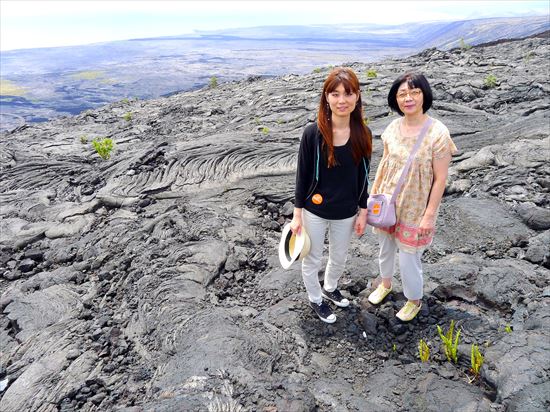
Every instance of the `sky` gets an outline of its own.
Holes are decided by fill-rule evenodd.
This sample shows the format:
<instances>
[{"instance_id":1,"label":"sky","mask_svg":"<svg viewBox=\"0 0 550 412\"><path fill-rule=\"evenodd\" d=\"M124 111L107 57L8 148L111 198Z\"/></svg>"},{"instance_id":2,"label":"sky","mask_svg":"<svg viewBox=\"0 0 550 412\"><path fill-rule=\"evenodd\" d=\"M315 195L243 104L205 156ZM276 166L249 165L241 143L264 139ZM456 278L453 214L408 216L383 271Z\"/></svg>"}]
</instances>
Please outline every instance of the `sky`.
<instances>
[{"instance_id":1,"label":"sky","mask_svg":"<svg viewBox=\"0 0 550 412\"><path fill-rule=\"evenodd\" d=\"M317 0L302 1L296 0L262 1L258 0L238 1L225 0L221 1L207 0L198 1L184 0L161 1L111 0L68 0L62 1L0 0L0 50L78 45L118 40L176 35L192 33L197 30L208 30L277 25L350 24L373 23L393 25L411 22L457 20L490 17L508 17L532 15L546 15L550 18L550 1L467 1L391 1L358 0L354 1Z\"/></svg>"}]
</instances>

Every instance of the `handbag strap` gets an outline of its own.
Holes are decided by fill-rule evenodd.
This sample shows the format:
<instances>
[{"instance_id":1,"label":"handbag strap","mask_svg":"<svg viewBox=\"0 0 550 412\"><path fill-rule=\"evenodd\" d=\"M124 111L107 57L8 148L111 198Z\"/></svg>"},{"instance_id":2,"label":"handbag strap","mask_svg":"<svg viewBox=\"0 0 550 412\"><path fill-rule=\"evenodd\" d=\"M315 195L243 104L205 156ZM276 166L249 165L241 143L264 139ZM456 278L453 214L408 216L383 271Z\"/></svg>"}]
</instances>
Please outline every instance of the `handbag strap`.
<instances>
[{"instance_id":1,"label":"handbag strap","mask_svg":"<svg viewBox=\"0 0 550 412\"><path fill-rule=\"evenodd\" d=\"M391 203L396 203L396 199L402 188L406 176L414 158L430 125L432 124L432 120L433 119L429 118L424 124L422 128L415 144L412 149L406 164L401 174L391 198Z\"/></svg>"}]
</instances>

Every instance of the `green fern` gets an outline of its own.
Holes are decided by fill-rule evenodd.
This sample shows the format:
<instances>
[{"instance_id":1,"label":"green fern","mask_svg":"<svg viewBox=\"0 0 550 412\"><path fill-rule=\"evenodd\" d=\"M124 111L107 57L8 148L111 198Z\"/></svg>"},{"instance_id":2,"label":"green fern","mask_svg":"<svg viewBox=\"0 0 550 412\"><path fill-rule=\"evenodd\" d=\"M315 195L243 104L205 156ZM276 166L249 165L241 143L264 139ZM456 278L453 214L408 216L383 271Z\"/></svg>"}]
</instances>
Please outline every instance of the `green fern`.
<instances>
[{"instance_id":1,"label":"green fern","mask_svg":"<svg viewBox=\"0 0 550 412\"><path fill-rule=\"evenodd\" d=\"M377 77L377 73L375 69L373 68L369 69L368 68L367 74L367 78L375 78Z\"/></svg>"},{"instance_id":2,"label":"green fern","mask_svg":"<svg viewBox=\"0 0 550 412\"><path fill-rule=\"evenodd\" d=\"M483 364L484 360L484 358L480 352L478 346L474 344L472 344L471 349L471 370L472 372L476 377L479 376L480 369Z\"/></svg>"},{"instance_id":3,"label":"green fern","mask_svg":"<svg viewBox=\"0 0 550 412\"><path fill-rule=\"evenodd\" d=\"M108 138L104 138L100 140L101 139L97 138L92 141L92 145L100 157L105 160L108 160L114 147L114 143L112 139Z\"/></svg>"},{"instance_id":4,"label":"green fern","mask_svg":"<svg viewBox=\"0 0 550 412\"><path fill-rule=\"evenodd\" d=\"M472 48L472 46L466 42L465 42L464 38L460 38L459 44L461 45L459 47L464 50L468 50Z\"/></svg>"},{"instance_id":5,"label":"green fern","mask_svg":"<svg viewBox=\"0 0 550 412\"><path fill-rule=\"evenodd\" d=\"M423 363L428 361L430 356L430 351L428 346L424 340L420 339L418 348L419 352L419 356L421 360Z\"/></svg>"},{"instance_id":6,"label":"green fern","mask_svg":"<svg viewBox=\"0 0 550 412\"><path fill-rule=\"evenodd\" d=\"M484 80L484 85L488 88L493 88L497 86L497 83L498 81L495 75L491 74L489 74Z\"/></svg>"},{"instance_id":7,"label":"green fern","mask_svg":"<svg viewBox=\"0 0 550 412\"><path fill-rule=\"evenodd\" d=\"M440 337L444 344L444 348L446 357L447 357L448 361L453 361L456 365L458 357L458 346L460 335L460 330L457 331L456 335L454 335L454 320L451 320L449 331L445 335L440 327L441 326L437 325L437 329Z\"/></svg>"}]
</instances>

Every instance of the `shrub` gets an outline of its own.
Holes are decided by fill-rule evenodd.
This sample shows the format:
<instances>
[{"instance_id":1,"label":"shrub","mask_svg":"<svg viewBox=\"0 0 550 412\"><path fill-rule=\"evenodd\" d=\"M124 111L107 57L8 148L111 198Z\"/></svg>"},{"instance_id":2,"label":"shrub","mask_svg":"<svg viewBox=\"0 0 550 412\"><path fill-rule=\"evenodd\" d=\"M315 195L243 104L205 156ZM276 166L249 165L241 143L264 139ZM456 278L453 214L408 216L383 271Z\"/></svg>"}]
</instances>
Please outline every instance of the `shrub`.
<instances>
[{"instance_id":1,"label":"shrub","mask_svg":"<svg viewBox=\"0 0 550 412\"><path fill-rule=\"evenodd\" d=\"M114 143L112 139L106 138L101 139L97 138L92 141L92 145L100 157L105 160L108 160L114 147Z\"/></svg>"},{"instance_id":2,"label":"shrub","mask_svg":"<svg viewBox=\"0 0 550 412\"><path fill-rule=\"evenodd\" d=\"M370 119L369 118L365 118L364 120L363 118L364 125L367 126L369 125L370 121Z\"/></svg>"},{"instance_id":3,"label":"shrub","mask_svg":"<svg viewBox=\"0 0 550 412\"><path fill-rule=\"evenodd\" d=\"M375 69L373 68L372 68L367 71L367 78L375 78L377 77L377 73Z\"/></svg>"},{"instance_id":4,"label":"shrub","mask_svg":"<svg viewBox=\"0 0 550 412\"><path fill-rule=\"evenodd\" d=\"M129 103L129 99L128 98L124 98L119 101L123 104L127 104Z\"/></svg>"},{"instance_id":5,"label":"shrub","mask_svg":"<svg viewBox=\"0 0 550 412\"><path fill-rule=\"evenodd\" d=\"M422 339L420 339L418 348L419 352L419 356L422 362L426 362L429 360L430 352L429 348L425 341Z\"/></svg>"},{"instance_id":6,"label":"shrub","mask_svg":"<svg viewBox=\"0 0 550 412\"><path fill-rule=\"evenodd\" d=\"M264 126L265 127L263 127L260 129L263 134L265 135L269 134L270 131L269 128Z\"/></svg>"},{"instance_id":7,"label":"shrub","mask_svg":"<svg viewBox=\"0 0 550 412\"><path fill-rule=\"evenodd\" d=\"M322 69L320 68L316 68L311 72L316 73L321 73L322 71Z\"/></svg>"},{"instance_id":8,"label":"shrub","mask_svg":"<svg viewBox=\"0 0 550 412\"><path fill-rule=\"evenodd\" d=\"M216 88L218 85L218 80L216 76L212 76L210 79L209 83L209 87L212 88Z\"/></svg>"},{"instance_id":9,"label":"shrub","mask_svg":"<svg viewBox=\"0 0 550 412\"><path fill-rule=\"evenodd\" d=\"M497 78L493 74L489 74L485 79L484 81L484 85L488 88L493 88L497 86Z\"/></svg>"},{"instance_id":10,"label":"shrub","mask_svg":"<svg viewBox=\"0 0 550 412\"><path fill-rule=\"evenodd\" d=\"M444 335L441 328L438 324L437 328L439 335L445 346L444 345L445 354L448 360L449 361L453 360L456 365L457 361L457 355L458 345L460 334L460 330L458 330L453 340L454 328L454 320L451 320L449 331Z\"/></svg>"},{"instance_id":11,"label":"shrub","mask_svg":"<svg viewBox=\"0 0 550 412\"><path fill-rule=\"evenodd\" d=\"M466 42L465 41L463 38L460 38L459 43L459 47L464 50L468 50L471 49L472 46Z\"/></svg>"},{"instance_id":12,"label":"shrub","mask_svg":"<svg viewBox=\"0 0 550 412\"><path fill-rule=\"evenodd\" d=\"M482 365L483 365L484 359L484 358L480 352L478 346L474 344L472 344L471 349L471 371L476 377L479 376L479 372Z\"/></svg>"},{"instance_id":13,"label":"shrub","mask_svg":"<svg viewBox=\"0 0 550 412\"><path fill-rule=\"evenodd\" d=\"M88 143L88 139L86 135L82 135L80 138L80 142L83 144L87 144Z\"/></svg>"},{"instance_id":14,"label":"shrub","mask_svg":"<svg viewBox=\"0 0 550 412\"><path fill-rule=\"evenodd\" d=\"M124 120L128 121L132 120L132 113L130 112L128 112L123 115Z\"/></svg>"},{"instance_id":15,"label":"shrub","mask_svg":"<svg viewBox=\"0 0 550 412\"><path fill-rule=\"evenodd\" d=\"M511 326L507 324L505 327L505 332L510 333L512 333L512 328Z\"/></svg>"}]
</instances>

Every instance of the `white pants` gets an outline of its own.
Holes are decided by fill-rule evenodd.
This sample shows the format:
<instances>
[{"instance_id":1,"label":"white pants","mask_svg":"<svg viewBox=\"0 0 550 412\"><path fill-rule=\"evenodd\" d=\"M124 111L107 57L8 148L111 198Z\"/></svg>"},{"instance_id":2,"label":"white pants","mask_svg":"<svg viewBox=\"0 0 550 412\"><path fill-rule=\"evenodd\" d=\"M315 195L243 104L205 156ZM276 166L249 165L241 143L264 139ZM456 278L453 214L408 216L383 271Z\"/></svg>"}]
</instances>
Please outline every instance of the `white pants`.
<instances>
[{"instance_id":1,"label":"white pants","mask_svg":"<svg viewBox=\"0 0 550 412\"><path fill-rule=\"evenodd\" d=\"M302 222L310 238L311 244L309 254L303 259L302 266L302 276L310 302L320 303L322 301L321 288L318 276L319 269L320 270L326 230L329 229L329 257L324 276L324 289L331 292L337 288L338 281L343 272L348 253L349 245L353 230L355 220L355 216L346 219L336 220L329 220L319 217L303 208L302 217Z\"/></svg>"},{"instance_id":2,"label":"white pants","mask_svg":"<svg viewBox=\"0 0 550 412\"><path fill-rule=\"evenodd\" d=\"M408 300L420 300L423 295L423 274L421 260L422 252L413 253L409 253L399 250L399 265L402 282L403 292L405 296ZM380 247L379 260L380 274L382 278L392 278L395 271L395 258L398 247L393 237L386 234L381 233L378 235Z\"/></svg>"}]
</instances>

